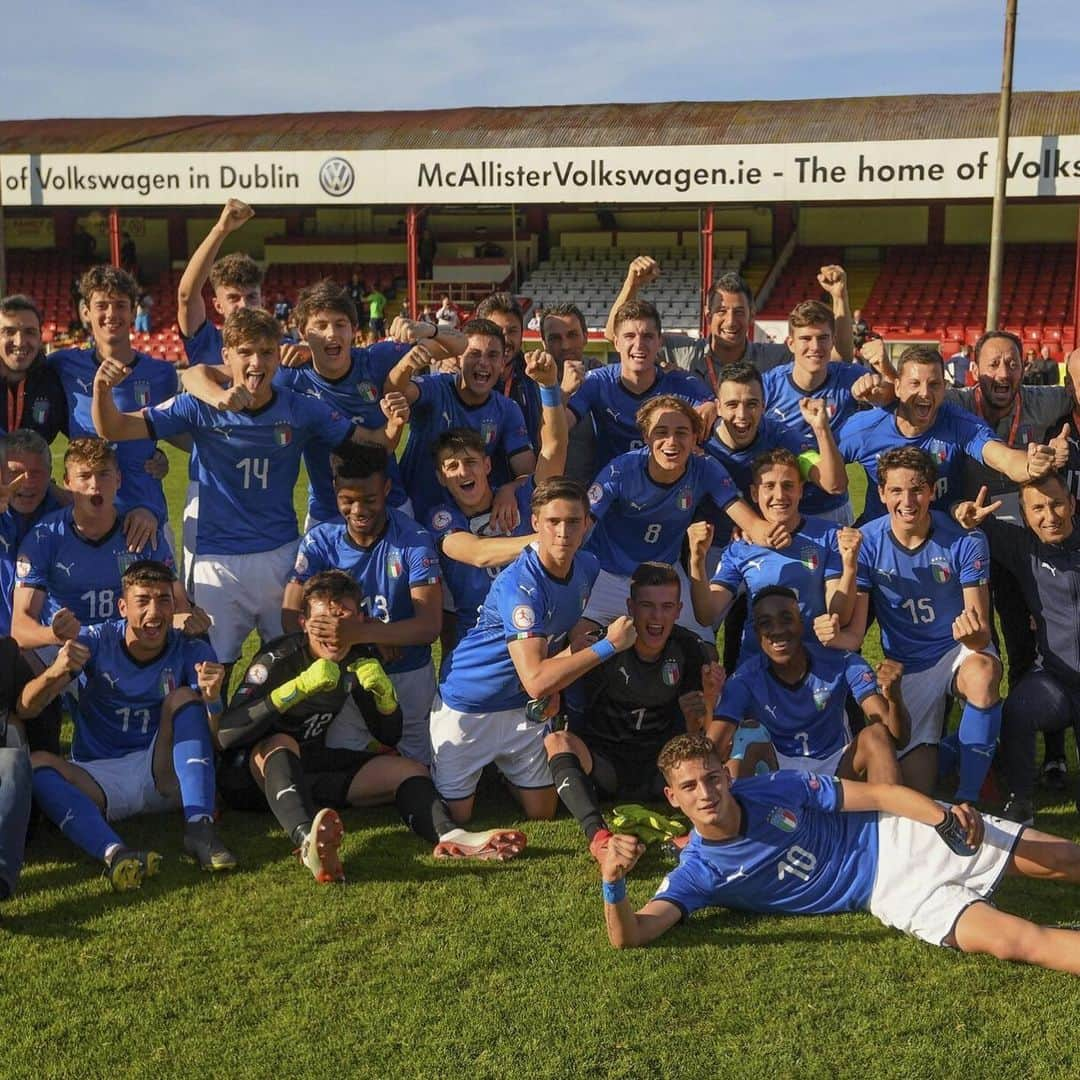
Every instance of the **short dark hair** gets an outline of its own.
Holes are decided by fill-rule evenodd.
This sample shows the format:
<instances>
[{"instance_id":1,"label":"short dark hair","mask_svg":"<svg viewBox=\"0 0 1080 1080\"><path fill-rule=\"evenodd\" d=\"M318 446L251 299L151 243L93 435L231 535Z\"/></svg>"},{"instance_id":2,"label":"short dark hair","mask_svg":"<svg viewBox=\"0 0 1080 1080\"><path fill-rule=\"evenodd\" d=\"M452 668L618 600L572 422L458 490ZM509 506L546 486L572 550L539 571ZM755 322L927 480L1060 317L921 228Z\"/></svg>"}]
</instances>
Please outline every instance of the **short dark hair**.
<instances>
[{"instance_id":1,"label":"short dark hair","mask_svg":"<svg viewBox=\"0 0 1080 1080\"><path fill-rule=\"evenodd\" d=\"M532 513L536 513L544 506L551 502L561 499L580 502L587 513L589 508L589 499L584 486L577 481L564 477L555 477L536 484L530 502L530 509Z\"/></svg>"},{"instance_id":2,"label":"short dark hair","mask_svg":"<svg viewBox=\"0 0 1080 1080\"><path fill-rule=\"evenodd\" d=\"M810 326L827 325L831 333L835 331L835 318L831 309L819 301L813 300L807 300L799 303L790 313L788 319L789 329L804 328Z\"/></svg>"},{"instance_id":3,"label":"short dark hair","mask_svg":"<svg viewBox=\"0 0 1080 1080\"><path fill-rule=\"evenodd\" d=\"M922 476L931 488L935 485L938 477L938 471L933 457L924 450L916 447L905 446L892 448L879 455L877 460L878 482L879 489L886 483L886 474L893 469L908 469Z\"/></svg>"},{"instance_id":4,"label":"short dark hair","mask_svg":"<svg viewBox=\"0 0 1080 1080\"><path fill-rule=\"evenodd\" d=\"M172 585L177 579L174 571L162 561L145 559L134 562L124 570L121 577L122 589L124 593L135 587L162 584Z\"/></svg>"},{"instance_id":5,"label":"short dark hair","mask_svg":"<svg viewBox=\"0 0 1080 1080\"><path fill-rule=\"evenodd\" d=\"M470 428L456 428L441 433L437 436L432 449L433 457L437 464L444 454L461 454L469 451L486 456L487 452L486 445L480 433Z\"/></svg>"},{"instance_id":6,"label":"short dark hair","mask_svg":"<svg viewBox=\"0 0 1080 1080\"><path fill-rule=\"evenodd\" d=\"M745 361L740 361L733 364L720 366L718 377L718 385L728 382L732 382L740 384L748 384L752 382L756 382L764 395L763 379L759 370L750 363Z\"/></svg>"},{"instance_id":7,"label":"short dark hair","mask_svg":"<svg viewBox=\"0 0 1080 1080\"><path fill-rule=\"evenodd\" d=\"M125 270L105 264L98 264L85 271L79 279L79 292L85 302L89 303L95 293L123 296L129 300L134 309L141 292L134 277Z\"/></svg>"},{"instance_id":8,"label":"short dark hair","mask_svg":"<svg viewBox=\"0 0 1080 1080\"><path fill-rule=\"evenodd\" d=\"M363 592L357 581L348 573L339 569L330 569L315 574L304 584L302 594L302 613L305 617L309 616L311 603L314 599L325 599L333 601L349 598L353 599L359 609L363 599Z\"/></svg>"},{"instance_id":9,"label":"short dark hair","mask_svg":"<svg viewBox=\"0 0 1080 1080\"><path fill-rule=\"evenodd\" d=\"M649 301L638 298L626 302L619 307L615 313L613 323L613 327L616 332L623 323L633 320L649 320L653 322L658 333L662 333L662 321L657 307Z\"/></svg>"},{"instance_id":10,"label":"short dark hair","mask_svg":"<svg viewBox=\"0 0 1080 1080\"><path fill-rule=\"evenodd\" d=\"M1067 495L1072 495L1065 477L1058 470L1053 470L1043 476L1035 479L1029 479L1022 482L1018 485L1018 492L1022 495L1025 490L1033 488L1040 489L1048 483L1054 482L1061 486Z\"/></svg>"},{"instance_id":11,"label":"short dark hair","mask_svg":"<svg viewBox=\"0 0 1080 1080\"><path fill-rule=\"evenodd\" d=\"M14 315L21 312L29 312L35 314L40 328L43 322L43 313L36 303L29 297L23 294L13 294L0 299L0 314L7 315Z\"/></svg>"},{"instance_id":12,"label":"short dark hair","mask_svg":"<svg viewBox=\"0 0 1080 1080\"><path fill-rule=\"evenodd\" d=\"M710 289L707 298L707 309L709 313L715 312L720 292L739 293L746 299L748 307L752 309L754 305L753 294L749 285L737 271L727 271L715 280Z\"/></svg>"},{"instance_id":13,"label":"short dark hair","mask_svg":"<svg viewBox=\"0 0 1080 1080\"><path fill-rule=\"evenodd\" d=\"M983 347L991 341L996 339L1007 340L1015 347L1018 358L1024 356L1024 347L1020 337L1010 332L1002 330L987 330L976 341L973 354L976 362Z\"/></svg>"},{"instance_id":14,"label":"short dark hair","mask_svg":"<svg viewBox=\"0 0 1080 1080\"><path fill-rule=\"evenodd\" d=\"M798 605L798 597L794 590L785 586L773 584L764 587L757 592L753 597L751 603L751 607L756 607L759 602L772 597L780 597L791 601Z\"/></svg>"},{"instance_id":15,"label":"short dark hair","mask_svg":"<svg viewBox=\"0 0 1080 1080\"><path fill-rule=\"evenodd\" d=\"M513 295L508 292L495 292L486 297L477 304L474 313L474 318L489 320L491 315L496 314L510 315L516 318L522 328L524 327L523 313L520 305Z\"/></svg>"},{"instance_id":16,"label":"short dark hair","mask_svg":"<svg viewBox=\"0 0 1080 1080\"><path fill-rule=\"evenodd\" d=\"M636 599L639 589L653 586L674 585L681 596L681 582L678 574L671 565L663 562L647 561L638 565L632 573L630 581L630 597Z\"/></svg>"},{"instance_id":17,"label":"short dark hair","mask_svg":"<svg viewBox=\"0 0 1080 1080\"><path fill-rule=\"evenodd\" d=\"M264 272L250 255L237 252L222 257L214 262L209 275L209 281L213 289L230 286L240 288L255 286L262 287Z\"/></svg>"},{"instance_id":18,"label":"short dark hair","mask_svg":"<svg viewBox=\"0 0 1080 1080\"><path fill-rule=\"evenodd\" d=\"M772 466L781 465L793 468L802 480L802 476L797 456L791 451L780 447L774 447L756 456L751 465L751 474L752 482L756 484L759 480L761 474Z\"/></svg>"},{"instance_id":19,"label":"short dark hair","mask_svg":"<svg viewBox=\"0 0 1080 1080\"><path fill-rule=\"evenodd\" d=\"M719 763L719 754L713 743L702 733L685 734L674 737L663 746L658 757L657 766L667 781L676 767L688 761L707 761L714 758Z\"/></svg>"},{"instance_id":20,"label":"short dark hair","mask_svg":"<svg viewBox=\"0 0 1080 1080\"><path fill-rule=\"evenodd\" d=\"M276 319L267 311L254 308L239 308L227 316L222 328L222 344L228 348L234 348L243 343L268 340L277 344L281 336L281 329Z\"/></svg>"},{"instance_id":21,"label":"short dark hair","mask_svg":"<svg viewBox=\"0 0 1080 1080\"><path fill-rule=\"evenodd\" d=\"M334 470L334 481L336 486L342 486L350 480L364 480L377 475L387 476L389 457L387 448L369 444L348 443L335 452L338 462Z\"/></svg>"},{"instance_id":22,"label":"short dark hair","mask_svg":"<svg viewBox=\"0 0 1080 1080\"><path fill-rule=\"evenodd\" d=\"M501 327L488 319L482 318L474 318L465 322L459 331L467 337L476 336L490 337L497 339L505 351L506 343L505 336Z\"/></svg>"},{"instance_id":23,"label":"short dark hair","mask_svg":"<svg viewBox=\"0 0 1080 1080\"><path fill-rule=\"evenodd\" d=\"M584 314L578 306L572 303L565 303L553 304L542 311L540 321L540 330L541 338L546 340L544 333L544 324L549 316L566 317L572 317L578 319L584 338L588 339L588 328Z\"/></svg>"},{"instance_id":24,"label":"short dark hair","mask_svg":"<svg viewBox=\"0 0 1080 1080\"><path fill-rule=\"evenodd\" d=\"M936 365L944 378L944 361L939 350L933 346L924 344L914 344L904 349L896 365L897 376L901 375L905 366L911 364Z\"/></svg>"},{"instance_id":25,"label":"short dark hair","mask_svg":"<svg viewBox=\"0 0 1080 1080\"><path fill-rule=\"evenodd\" d=\"M305 328L307 321L319 311L330 311L345 315L355 329L359 322L356 306L346 290L330 279L324 279L302 289L298 295L294 313L295 324L301 331Z\"/></svg>"}]
</instances>

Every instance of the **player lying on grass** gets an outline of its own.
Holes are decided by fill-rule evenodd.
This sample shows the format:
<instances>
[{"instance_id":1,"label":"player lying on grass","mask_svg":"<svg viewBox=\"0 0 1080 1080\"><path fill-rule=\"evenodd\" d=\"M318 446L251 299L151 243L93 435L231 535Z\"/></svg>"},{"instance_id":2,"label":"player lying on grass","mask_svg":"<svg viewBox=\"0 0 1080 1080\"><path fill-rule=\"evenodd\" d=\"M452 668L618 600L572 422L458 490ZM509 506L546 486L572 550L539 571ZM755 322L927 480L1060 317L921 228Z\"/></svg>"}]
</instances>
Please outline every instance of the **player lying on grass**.
<instances>
[{"instance_id":1,"label":"player lying on grass","mask_svg":"<svg viewBox=\"0 0 1080 1080\"><path fill-rule=\"evenodd\" d=\"M686 735L671 741L659 757L669 802L687 816L695 828L676 868L665 877L652 900L636 913L626 897L625 878L646 849L635 837L615 835L601 858L606 925L611 945L622 948L645 945L702 907L717 906L769 914L820 914L868 910L882 922L931 943L1080 974L1080 932L1041 926L997 909L989 901L1004 874L1080 882L1080 847L1070 841L978 813L965 803L947 808L912 789L785 771L732 783L711 742L702 735Z\"/></svg>"},{"instance_id":2,"label":"player lying on grass","mask_svg":"<svg viewBox=\"0 0 1080 1080\"><path fill-rule=\"evenodd\" d=\"M756 594L751 607L751 621L761 651L745 660L728 680L707 734L726 758L734 741L731 755L741 776L753 775L755 760L766 760L772 768L791 769L879 783L902 783L896 750L907 743L909 722L900 694L901 664L886 659L874 672L858 653L837 651L806 641L796 591L782 586L768 586ZM868 722L853 738L844 709L849 693L860 706ZM758 735L757 755L746 743L756 743Z\"/></svg>"},{"instance_id":3,"label":"player lying on grass","mask_svg":"<svg viewBox=\"0 0 1080 1080\"><path fill-rule=\"evenodd\" d=\"M642 563L632 576L627 608L637 635L632 646L595 667L583 677L581 710L568 729L547 733L544 742L557 795L583 828L592 853L597 857L611 835L597 799L652 802L662 799L663 779L655 766L658 752L671 737L684 731L700 731L711 717L724 680L724 670L711 661L699 637L675 624L681 607L680 578L671 566L663 563Z\"/></svg>"},{"instance_id":4,"label":"player lying on grass","mask_svg":"<svg viewBox=\"0 0 1080 1080\"><path fill-rule=\"evenodd\" d=\"M525 836L505 829L474 833L456 827L422 764L392 752L402 733L402 716L393 685L370 646L332 646L312 628L313 616L363 618L361 588L344 570L328 570L311 577L303 587L301 632L280 637L254 658L220 723L216 738L226 754L219 773L219 786L226 801L237 809L265 809L266 804L296 845L299 857L321 884L345 879L338 852L344 831L338 809L395 803L403 819L417 835L435 845L434 856L507 860L525 847Z\"/></svg>"},{"instance_id":5,"label":"player lying on grass","mask_svg":"<svg viewBox=\"0 0 1080 1080\"><path fill-rule=\"evenodd\" d=\"M237 862L217 837L214 826L215 776L208 714L220 712L224 667L217 662L209 645L173 629L175 574L163 563L146 560L131 565L123 574L123 592L118 604L120 618L88 627L62 648L72 674L82 671L70 761L44 751L32 754L34 796L43 811L75 845L106 864L114 890L138 888L144 877L157 872L161 859L158 852L129 850L109 823L145 812L164 812L182 806L185 820L184 846L206 870L231 870Z\"/></svg>"}]
</instances>

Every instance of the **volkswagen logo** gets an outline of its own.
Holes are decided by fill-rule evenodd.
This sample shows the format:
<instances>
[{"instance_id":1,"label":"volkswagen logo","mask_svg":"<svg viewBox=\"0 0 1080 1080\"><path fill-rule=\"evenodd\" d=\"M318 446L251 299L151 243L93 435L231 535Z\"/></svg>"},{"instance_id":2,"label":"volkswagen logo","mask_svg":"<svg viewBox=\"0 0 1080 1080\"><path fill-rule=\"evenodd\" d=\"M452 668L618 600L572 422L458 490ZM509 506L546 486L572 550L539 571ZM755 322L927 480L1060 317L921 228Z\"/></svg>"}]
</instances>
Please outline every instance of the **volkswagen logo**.
<instances>
[{"instance_id":1,"label":"volkswagen logo","mask_svg":"<svg viewBox=\"0 0 1080 1080\"><path fill-rule=\"evenodd\" d=\"M349 193L354 185L355 175L351 164L342 157L332 157L323 163L319 171L319 181L324 193L334 197L340 197Z\"/></svg>"}]
</instances>

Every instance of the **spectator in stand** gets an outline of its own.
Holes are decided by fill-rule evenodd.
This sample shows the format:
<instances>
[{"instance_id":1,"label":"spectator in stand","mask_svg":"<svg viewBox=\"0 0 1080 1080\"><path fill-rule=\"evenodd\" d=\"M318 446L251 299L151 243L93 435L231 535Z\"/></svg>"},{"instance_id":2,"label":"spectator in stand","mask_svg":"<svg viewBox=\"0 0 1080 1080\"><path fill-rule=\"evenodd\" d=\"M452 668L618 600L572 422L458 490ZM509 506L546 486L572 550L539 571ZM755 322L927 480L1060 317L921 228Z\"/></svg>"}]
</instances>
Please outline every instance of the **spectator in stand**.
<instances>
[{"instance_id":1,"label":"spectator in stand","mask_svg":"<svg viewBox=\"0 0 1080 1080\"><path fill-rule=\"evenodd\" d=\"M958 389L968 386L968 372L972 362L972 350L970 344L964 343L960 348L948 361L946 365L946 373L951 386Z\"/></svg>"},{"instance_id":2,"label":"spectator in stand","mask_svg":"<svg viewBox=\"0 0 1080 1080\"><path fill-rule=\"evenodd\" d=\"M427 323L431 325L438 326L435 314L432 309L430 303L425 303L421 312L419 321Z\"/></svg>"},{"instance_id":3,"label":"spectator in stand","mask_svg":"<svg viewBox=\"0 0 1080 1080\"><path fill-rule=\"evenodd\" d=\"M872 329L868 323L862 318L862 309L855 309L852 314L852 336L854 349L857 354L862 346L870 337L872 333Z\"/></svg>"},{"instance_id":4,"label":"spectator in stand","mask_svg":"<svg viewBox=\"0 0 1080 1080\"><path fill-rule=\"evenodd\" d=\"M532 332L538 332L541 327L544 313L542 309L535 308L532 315L529 320L527 326L528 330Z\"/></svg>"},{"instance_id":5,"label":"spectator in stand","mask_svg":"<svg viewBox=\"0 0 1080 1080\"><path fill-rule=\"evenodd\" d=\"M385 314L385 309L387 302L387 298L376 285L369 294L363 297L363 301L367 306L368 310L370 330L374 341L382 339L386 335Z\"/></svg>"},{"instance_id":6,"label":"spectator in stand","mask_svg":"<svg viewBox=\"0 0 1080 1080\"><path fill-rule=\"evenodd\" d=\"M273 313L280 325L282 335L285 336L289 334L289 324L292 311L292 305L284 294L280 293L274 306Z\"/></svg>"},{"instance_id":7,"label":"spectator in stand","mask_svg":"<svg viewBox=\"0 0 1080 1080\"><path fill-rule=\"evenodd\" d=\"M153 304L153 297L148 293L141 293L137 303L134 324L134 332L150 334L151 330L151 311Z\"/></svg>"},{"instance_id":8,"label":"spectator in stand","mask_svg":"<svg viewBox=\"0 0 1080 1080\"><path fill-rule=\"evenodd\" d=\"M359 318L359 326L362 331L367 325L368 320L363 300L367 292L366 284L361 279L359 272L354 271L351 276L350 283L347 288L348 295L356 308Z\"/></svg>"},{"instance_id":9,"label":"spectator in stand","mask_svg":"<svg viewBox=\"0 0 1080 1080\"><path fill-rule=\"evenodd\" d=\"M456 329L460 322L460 318L457 311L451 303L448 296L444 296L440 307L435 314L437 325L451 330ZM476 317L489 317L478 312Z\"/></svg>"},{"instance_id":10,"label":"spectator in stand","mask_svg":"<svg viewBox=\"0 0 1080 1080\"><path fill-rule=\"evenodd\" d=\"M1039 354L1035 354L1034 348L1029 348L1028 353L1030 357L1025 353L1023 380L1024 385L1047 386L1058 386L1060 382L1058 365L1053 359L1048 345L1043 345Z\"/></svg>"}]
</instances>

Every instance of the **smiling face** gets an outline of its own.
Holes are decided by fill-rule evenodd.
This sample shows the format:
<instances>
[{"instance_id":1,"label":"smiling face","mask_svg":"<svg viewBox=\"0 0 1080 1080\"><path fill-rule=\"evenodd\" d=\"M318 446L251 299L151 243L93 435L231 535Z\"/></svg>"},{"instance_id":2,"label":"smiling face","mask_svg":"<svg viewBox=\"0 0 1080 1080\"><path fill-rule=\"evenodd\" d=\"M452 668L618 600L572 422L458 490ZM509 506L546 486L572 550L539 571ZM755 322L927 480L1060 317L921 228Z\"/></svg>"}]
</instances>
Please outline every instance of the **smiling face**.
<instances>
[{"instance_id":1,"label":"smiling face","mask_svg":"<svg viewBox=\"0 0 1080 1080\"><path fill-rule=\"evenodd\" d=\"M833 345L833 334L828 325L823 324L791 328L786 343L793 354L795 366L807 374L813 376L817 376L826 371L831 356Z\"/></svg>"},{"instance_id":2,"label":"smiling face","mask_svg":"<svg viewBox=\"0 0 1080 1080\"><path fill-rule=\"evenodd\" d=\"M879 494L891 518L893 529L909 532L928 526L930 509L934 494L934 488L922 473L908 468L892 468L882 475L879 484Z\"/></svg>"},{"instance_id":3,"label":"smiling face","mask_svg":"<svg viewBox=\"0 0 1080 1080\"><path fill-rule=\"evenodd\" d=\"M369 537L380 532L386 520L386 502L391 483L383 474L377 473L361 479L353 478L339 478L335 483L336 498L338 510L346 522L350 535L357 537Z\"/></svg>"},{"instance_id":4,"label":"smiling face","mask_svg":"<svg viewBox=\"0 0 1080 1080\"><path fill-rule=\"evenodd\" d=\"M0 361L7 372L20 375L26 371L37 357L41 349L42 339L40 323L34 311L18 310L8 313L0 312Z\"/></svg>"},{"instance_id":5,"label":"smiling face","mask_svg":"<svg viewBox=\"0 0 1080 1080\"><path fill-rule=\"evenodd\" d=\"M758 600L752 605L751 614L754 630L757 636L763 653L773 663L782 666L791 661L802 649L803 620L795 599L780 595L769 595Z\"/></svg>"},{"instance_id":6,"label":"smiling face","mask_svg":"<svg viewBox=\"0 0 1080 1080\"><path fill-rule=\"evenodd\" d=\"M11 450L7 456L7 461L2 470L3 483L8 484L18 475L24 474L25 478L19 490L11 496L10 505L19 514L31 514L38 508L47 493L50 481L50 470L46 458L42 455L20 450Z\"/></svg>"},{"instance_id":7,"label":"smiling face","mask_svg":"<svg viewBox=\"0 0 1080 1080\"><path fill-rule=\"evenodd\" d=\"M899 415L920 432L929 428L934 422L945 397L945 384L940 365L933 363L909 362L903 366L897 385L898 402L897 411Z\"/></svg>"},{"instance_id":8,"label":"smiling face","mask_svg":"<svg viewBox=\"0 0 1080 1080\"><path fill-rule=\"evenodd\" d=\"M627 609L637 632L637 645L648 653L657 653L663 649L681 612L680 588L677 583L639 586L627 602Z\"/></svg>"},{"instance_id":9,"label":"smiling face","mask_svg":"<svg viewBox=\"0 0 1080 1080\"><path fill-rule=\"evenodd\" d=\"M709 315L709 336L722 347L741 350L745 346L752 314L752 308L747 298L740 292L729 292L717 290L713 302L713 309Z\"/></svg>"},{"instance_id":10,"label":"smiling face","mask_svg":"<svg viewBox=\"0 0 1080 1080\"><path fill-rule=\"evenodd\" d=\"M684 413L674 410L664 410L652 415L650 427L646 436L646 444L650 449L651 462L660 473L669 474L672 479L677 478L684 471L695 444L695 431L692 422Z\"/></svg>"},{"instance_id":11,"label":"smiling face","mask_svg":"<svg viewBox=\"0 0 1080 1080\"><path fill-rule=\"evenodd\" d=\"M615 345L619 355L622 373L627 374L639 375L655 368L658 354L662 345L662 338L658 328L652 319L644 318L633 318L621 322L615 332Z\"/></svg>"},{"instance_id":12,"label":"smiling face","mask_svg":"<svg viewBox=\"0 0 1080 1080\"><path fill-rule=\"evenodd\" d=\"M573 315L550 314L544 317L542 325L542 335L545 348L553 357L559 366L568 361L581 361L584 357L586 342L586 336L578 319Z\"/></svg>"},{"instance_id":13,"label":"smiling face","mask_svg":"<svg viewBox=\"0 0 1080 1080\"><path fill-rule=\"evenodd\" d=\"M719 826L732 811L729 774L716 756L705 758L693 758L679 763L671 768L666 777L665 794L671 806L680 810L699 831Z\"/></svg>"},{"instance_id":14,"label":"smiling face","mask_svg":"<svg viewBox=\"0 0 1080 1080\"><path fill-rule=\"evenodd\" d=\"M507 354L503 344L498 338L481 335L472 335L468 337L467 347L461 358L461 377L467 390L473 395L479 398L485 398L497 384L502 374Z\"/></svg>"},{"instance_id":15,"label":"smiling face","mask_svg":"<svg viewBox=\"0 0 1080 1080\"><path fill-rule=\"evenodd\" d=\"M128 645L135 643L143 649L156 650L163 646L168 633L172 626L175 604L171 583L154 582L134 585L127 589L118 603L119 614L128 621Z\"/></svg>"},{"instance_id":16,"label":"smiling face","mask_svg":"<svg viewBox=\"0 0 1080 1080\"><path fill-rule=\"evenodd\" d=\"M757 434L763 412L764 402L762 388L757 381L738 383L731 381L721 381L719 389L718 406L718 414L723 423L732 442L736 448L742 448L752 443Z\"/></svg>"},{"instance_id":17,"label":"smiling face","mask_svg":"<svg viewBox=\"0 0 1080 1080\"><path fill-rule=\"evenodd\" d=\"M473 508L478 509L486 505L490 498L491 490L488 478L492 464L491 459L484 453L469 449L444 452L440 455L436 470L436 478L448 491L458 505L467 512Z\"/></svg>"},{"instance_id":18,"label":"smiling face","mask_svg":"<svg viewBox=\"0 0 1080 1080\"><path fill-rule=\"evenodd\" d=\"M234 385L243 385L252 395L256 409L266 404L272 396L272 381L280 363L280 349L277 339L261 338L239 342L236 346L223 348L224 362Z\"/></svg>"},{"instance_id":19,"label":"smiling face","mask_svg":"<svg viewBox=\"0 0 1080 1080\"><path fill-rule=\"evenodd\" d=\"M521 350L523 334L523 326L521 320L515 314L504 312L492 312L485 317L502 330L505 340L507 355L512 356Z\"/></svg>"},{"instance_id":20,"label":"smiling face","mask_svg":"<svg viewBox=\"0 0 1080 1080\"><path fill-rule=\"evenodd\" d=\"M318 310L311 315L304 326L300 328L303 338L311 348L313 357L317 364L333 368L342 368L349 361L356 327L346 313L332 310Z\"/></svg>"},{"instance_id":21,"label":"smiling face","mask_svg":"<svg viewBox=\"0 0 1080 1080\"><path fill-rule=\"evenodd\" d=\"M995 409L1005 409L1011 406L1022 382L1024 367L1014 343L1004 338L993 338L985 342L978 355L977 362L979 386L984 399Z\"/></svg>"},{"instance_id":22,"label":"smiling face","mask_svg":"<svg viewBox=\"0 0 1080 1080\"><path fill-rule=\"evenodd\" d=\"M799 502L802 496L803 486L797 467L783 464L772 464L760 472L756 481L751 484L751 497L765 520L771 524L789 523L797 519Z\"/></svg>"},{"instance_id":23,"label":"smiling face","mask_svg":"<svg viewBox=\"0 0 1080 1080\"><path fill-rule=\"evenodd\" d=\"M83 305L94 339L98 347L129 342L133 319L133 310L132 301L128 296L116 293L93 292Z\"/></svg>"},{"instance_id":24,"label":"smiling face","mask_svg":"<svg viewBox=\"0 0 1080 1080\"><path fill-rule=\"evenodd\" d=\"M1060 477L1049 477L1044 480L1023 488L1021 492L1021 505L1024 518L1031 531L1045 544L1059 544L1069 539L1074 530L1073 520L1076 510L1076 500L1068 492Z\"/></svg>"},{"instance_id":25,"label":"smiling face","mask_svg":"<svg viewBox=\"0 0 1080 1080\"><path fill-rule=\"evenodd\" d=\"M235 311L243 309L257 309L262 308L263 304L260 285L246 285L225 284L217 286L214 290L213 304L216 310L224 319Z\"/></svg>"}]
</instances>

